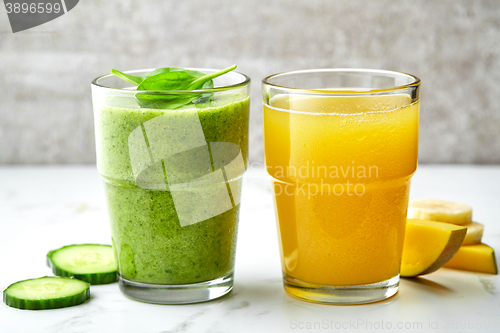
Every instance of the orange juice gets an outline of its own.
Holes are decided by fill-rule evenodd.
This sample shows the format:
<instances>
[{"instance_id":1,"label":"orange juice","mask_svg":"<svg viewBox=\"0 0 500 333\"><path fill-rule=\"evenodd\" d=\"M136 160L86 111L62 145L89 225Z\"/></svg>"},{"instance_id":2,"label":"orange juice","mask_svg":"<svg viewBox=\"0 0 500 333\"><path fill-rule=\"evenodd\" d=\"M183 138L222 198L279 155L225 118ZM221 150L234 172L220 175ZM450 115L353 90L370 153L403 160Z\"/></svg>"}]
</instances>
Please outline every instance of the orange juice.
<instances>
[{"instance_id":1,"label":"orange juice","mask_svg":"<svg viewBox=\"0 0 500 333\"><path fill-rule=\"evenodd\" d=\"M268 104L264 103L264 134L267 171L272 178L277 222L281 245L282 269L287 276L305 283L326 286L348 286L373 284L396 277L399 273L409 193L410 179L417 167L419 101L411 103L410 96L405 94L336 96L327 94L314 96L279 94L270 98Z\"/></svg>"}]
</instances>

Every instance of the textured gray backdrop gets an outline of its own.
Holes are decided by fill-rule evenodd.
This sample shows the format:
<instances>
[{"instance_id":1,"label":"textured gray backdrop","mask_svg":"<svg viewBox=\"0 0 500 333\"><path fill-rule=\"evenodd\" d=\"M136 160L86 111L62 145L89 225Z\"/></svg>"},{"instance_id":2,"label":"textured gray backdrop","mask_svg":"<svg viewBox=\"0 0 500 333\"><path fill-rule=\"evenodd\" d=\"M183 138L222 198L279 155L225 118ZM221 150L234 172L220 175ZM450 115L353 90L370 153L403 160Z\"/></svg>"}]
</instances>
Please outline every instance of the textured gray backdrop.
<instances>
[{"instance_id":1,"label":"textured gray backdrop","mask_svg":"<svg viewBox=\"0 0 500 333\"><path fill-rule=\"evenodd\" d=\"M95 161L90 81L114 67L121 70L169 66L221 68L236 63L241 71L252 77L251 144L251 160L261 162L263 157L260 93L260 80L268 74L290 70L327 67L356 67L388 69L413 73L422 79L422 93L420 139L420 161L438 163L500 163L500 1L442 1L430 0L378 1L356 0L346 1L234 0L190 1L84 0L64 16L36 28L12 34L5 9L0 7L0 164L30 163L91 163Z\"/></svg>"}]
</instances>

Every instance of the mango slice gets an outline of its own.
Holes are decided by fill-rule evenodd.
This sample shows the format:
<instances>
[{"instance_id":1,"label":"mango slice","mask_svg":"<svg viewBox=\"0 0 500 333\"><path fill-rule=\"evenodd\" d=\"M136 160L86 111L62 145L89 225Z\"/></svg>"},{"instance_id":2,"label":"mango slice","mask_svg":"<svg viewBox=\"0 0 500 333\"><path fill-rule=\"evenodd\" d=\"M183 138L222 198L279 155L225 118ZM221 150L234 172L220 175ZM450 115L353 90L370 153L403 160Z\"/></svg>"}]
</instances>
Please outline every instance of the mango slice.
<instances>
[{"instance_id":1,"label":"mango slice","mask_svg":"<svg viewBox=\"0 0 500 333\"><path fill-rule=\"evenodd\" d=\"M445 263L444 267L485 273L498 275L498 269L495 257L494 249L485 244L477 244L475 245L470 245L462 246L449 262Z\"/></svg>"},{"instance_id":2,"label":"mango slice","mask_svg":"<svg viewBox=\"0 0 500 333\"><path fill-rule=\"evenodd\" d=\"M441 267L452 258L459 249L467 233L467 228L460 226L447 223L415 219L407 219L404 243L403 247L402 262L400 275L403 277L413 277L419 275L432 273Z\"/></svg>"}]
</instances>

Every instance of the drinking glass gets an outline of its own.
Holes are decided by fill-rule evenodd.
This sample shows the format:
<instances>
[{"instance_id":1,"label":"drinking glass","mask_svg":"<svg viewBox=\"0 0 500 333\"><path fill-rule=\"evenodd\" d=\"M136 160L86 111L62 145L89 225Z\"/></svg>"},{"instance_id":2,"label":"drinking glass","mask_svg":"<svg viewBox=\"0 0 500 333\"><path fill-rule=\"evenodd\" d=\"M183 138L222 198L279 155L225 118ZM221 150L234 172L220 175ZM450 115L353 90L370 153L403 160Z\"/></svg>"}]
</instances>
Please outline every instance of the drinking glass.
<instances>
[{"instance_id":1,"label":"drinking glass","mask_svg":"<svg viewBox=\"0 0 500 333\"><path fill-rule=\"evenodd\" d=\"M265 156L267 171L271 178L274 195L275 211L280 243L284 288L292 296L313 302L347 304L367 303L387 298L397 293L411 177L417 168L420 79L412 75L392 71L361 69L315 69L289 72L268 76L262 82Z\"/></svg>"},{"instance_id":2,"label":"drinking glass","mask_svg":"<svg viewBox=\"0 0 500 333\"><path fill-rule=\"evenodd\" d=\"M104 182L114 249L118 263L119 288L128 297L145 302L169 304L190 303L210 300L224 295L232 289L237 230L241 196L242 178L247 166L250 80L246 75L232 72L214 79L215 88L186 91L138 91L128 83L110 74L99 77L92 82L92 90L98 171ZM151 70L138 70L125 73L140 76ZM190 69L210 73L217 72L211 69Z\"/></svg>"}]
</instances>

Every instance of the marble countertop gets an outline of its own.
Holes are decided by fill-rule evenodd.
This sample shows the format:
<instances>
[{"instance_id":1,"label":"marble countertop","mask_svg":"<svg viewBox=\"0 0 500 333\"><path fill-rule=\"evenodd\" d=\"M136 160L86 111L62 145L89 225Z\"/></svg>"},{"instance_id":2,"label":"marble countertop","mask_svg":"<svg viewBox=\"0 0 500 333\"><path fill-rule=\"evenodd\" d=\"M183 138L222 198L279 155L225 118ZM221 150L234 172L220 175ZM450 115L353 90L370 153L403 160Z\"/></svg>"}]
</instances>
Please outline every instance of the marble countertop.
<instances>
[{"instance_id":1,"label":"marble countertop","mask_svg":"<svg viewBox=\"0 0 500 333\"><path fill-rule=\"evenodd\" d=\"M414 279L402 279L398 294L390 299L372 304L352 306L319 305L297 300L287 295L282 287L278 245L271 192L263 170L253 166L246 175L242 203L235 273L235 287L229 295L211 302L180 306L147 304L131 300L122 295L115 284L91 287L91 299L82 305L63 309L39 311L17 310L0 303L0 333L29 332L89 332L280 332L340 331L378 332L387 330L397 332L500 332L500 276L445 269ZM2 166L0 170L0 290L17 281L52 274L45 264L45 255L49 250L72 243L109 243L110 239L103 187L94 166L58 166L10 167ZM483 241L500 253L500 166L433 166L421 165L412 180L411 199L435 197L467 203L474 207L474 220L486 225Z\"/></svg>"}]
</instances>

